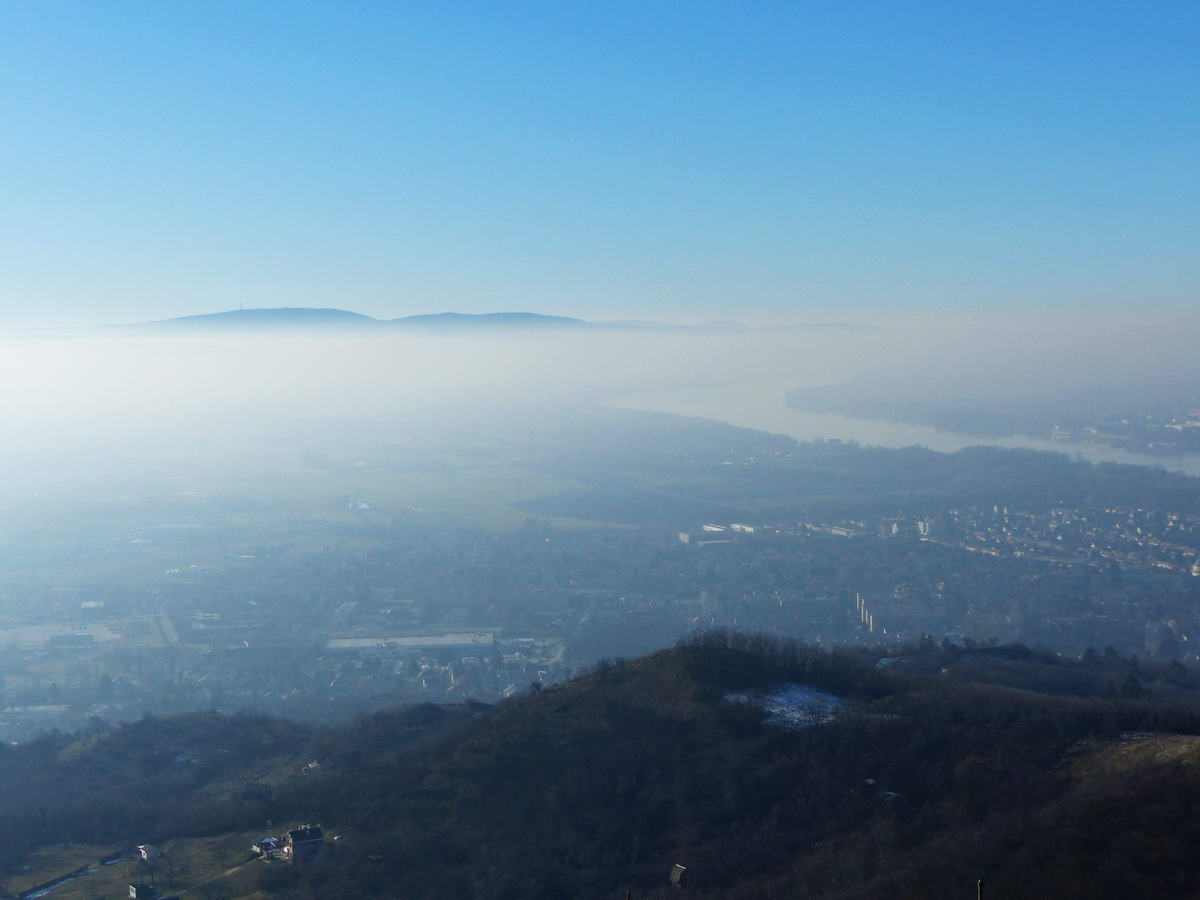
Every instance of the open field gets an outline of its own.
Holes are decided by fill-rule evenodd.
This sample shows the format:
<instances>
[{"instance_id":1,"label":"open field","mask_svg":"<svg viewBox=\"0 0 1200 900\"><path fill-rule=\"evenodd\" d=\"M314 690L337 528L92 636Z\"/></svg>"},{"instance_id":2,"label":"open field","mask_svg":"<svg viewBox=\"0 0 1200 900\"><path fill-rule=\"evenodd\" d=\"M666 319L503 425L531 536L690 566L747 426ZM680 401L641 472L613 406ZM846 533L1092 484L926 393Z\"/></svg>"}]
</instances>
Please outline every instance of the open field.
<instances>
[{"instance_id":1,"label":"open field","mask_svg":"<svg viewBox=\"0 0 1200 900\"><path fill-rule=\"evenodd\" d=\"M278 833L280 828L256 830L212 837L173 840L159 846L162 856L152 864L126 857L107 866L98 863L113 853L115 848L92 845L73 844L44 848L31 855L26 863L30 868L9 880L9 891L14 897L34 886L67 874L88 864L92 871L54 889L44 896L58 900L114 900L127 897L129 884L135 882L154 883L165 893L182 897L204 897L204 886L220 881L244 864L263 865L268 864L254 858L249 846L253 841L268 834Z\"/></svg>"}]
</instances>

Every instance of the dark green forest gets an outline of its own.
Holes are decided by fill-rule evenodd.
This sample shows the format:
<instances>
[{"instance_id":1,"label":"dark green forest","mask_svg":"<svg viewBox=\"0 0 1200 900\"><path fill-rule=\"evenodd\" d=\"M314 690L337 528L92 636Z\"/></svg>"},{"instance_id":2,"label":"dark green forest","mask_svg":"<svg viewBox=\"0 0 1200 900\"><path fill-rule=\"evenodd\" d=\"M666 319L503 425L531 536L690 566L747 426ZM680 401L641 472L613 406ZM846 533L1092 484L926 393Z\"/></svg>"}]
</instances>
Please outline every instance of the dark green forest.
<instances>
[{"instance_id":1,"label":"dark green forest","mask_svg":"<svg viewBox=\"0 0 1200 900\"><path fill-rule=\"evenodd\" d=\"M29 848L53 841L130 843L251 828L273 821L321 821L343 835L336 848L308 866L248 865L224 886L235 897L262 891L286 897L508 898L675 897L667 876L675 863L688 867L682 892L696 897L769 898L969 897L981 878L993 897L1194 895L1200 833L1200 710L1196 675L1179 664L1149 665L1100 650L1073 661L1018 646L957 646L926 641L897 652L816 649L799 643L731 632L709 632L635 662L609 661L559 687L534 690L497 706L429 704L367 715L342 728L317 728L259 717L200 714L143 721L83 736L56 734L0 753L0 773L9 789L0 804L5 866L11 869ZM836 716L795 731L764 724L761 709L724 701L730 691L756 692L797 682L843 698Z\"/></svg>"}]
</instances>

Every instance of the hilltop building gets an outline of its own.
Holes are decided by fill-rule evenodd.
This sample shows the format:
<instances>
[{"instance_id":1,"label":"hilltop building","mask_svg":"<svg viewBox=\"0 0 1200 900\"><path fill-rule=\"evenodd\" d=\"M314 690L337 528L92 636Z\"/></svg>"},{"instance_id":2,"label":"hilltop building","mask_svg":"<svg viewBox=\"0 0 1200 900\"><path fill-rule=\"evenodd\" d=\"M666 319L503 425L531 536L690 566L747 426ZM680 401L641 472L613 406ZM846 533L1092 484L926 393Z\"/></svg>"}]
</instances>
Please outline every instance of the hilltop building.
<instances>
[{"instance_id":1,"label":"hilltop building","mask_svg":"<svg viewBox=\"0 0 1200 900\"><path fill-rule=\"evenodd\" d=\"M284 837L284 845L283 852L290 862L300 863L309 861L319 854L324 845L324 836L320 825L302 825L295 829L288 831Z\"/></svg>"}]
</instances>

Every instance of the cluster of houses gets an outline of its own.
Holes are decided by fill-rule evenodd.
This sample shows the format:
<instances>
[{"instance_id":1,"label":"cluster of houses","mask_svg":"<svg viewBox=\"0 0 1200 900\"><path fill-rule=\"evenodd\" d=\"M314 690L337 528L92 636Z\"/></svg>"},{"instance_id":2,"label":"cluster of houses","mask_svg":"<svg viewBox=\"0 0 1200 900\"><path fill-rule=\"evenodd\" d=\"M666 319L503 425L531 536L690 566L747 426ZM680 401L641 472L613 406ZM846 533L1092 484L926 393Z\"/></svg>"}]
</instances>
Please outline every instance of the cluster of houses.
<instances>
[{"instance_id":1,"label":"cluster of houses","mask_svg":"<svg viewBox=\"0 0 1200 900\"><path fill-rule=\"evenodd\" d=\"M305 824L286 832L280 837L263 837L251 845L251 850L265 860L280 860L293 863L304 863L316 857L325 846L325 837L320 825Z\"/></svg>"},{"instance_id":2,"label":"cluster of houses","mask_svg":"<svg viewBox=\"0 0 1200 900\"><path fill-rule=\"evenodd\" d=\"M250 849L265 861L280 861L294 863L304 863L310 861L320 854L325 845L325 837L321 826L306 824L287 831L280 837L271 836L262 838L252 844ZM133 900L175 900L163 895L155 885L141 882L129 884L129 897ZM136 858L151 864L161 856L160 851L151 844L143 844L136 847Z\"/></svg>"}]
</instances>

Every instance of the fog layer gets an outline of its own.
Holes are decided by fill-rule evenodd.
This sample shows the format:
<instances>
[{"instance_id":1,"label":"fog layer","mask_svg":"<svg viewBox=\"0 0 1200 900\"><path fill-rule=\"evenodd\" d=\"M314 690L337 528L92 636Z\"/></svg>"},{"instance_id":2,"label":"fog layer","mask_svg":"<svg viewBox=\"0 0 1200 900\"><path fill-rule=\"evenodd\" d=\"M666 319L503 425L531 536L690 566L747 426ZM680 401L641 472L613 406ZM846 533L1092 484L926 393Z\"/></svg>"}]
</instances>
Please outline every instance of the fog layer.
<instances>
[{"instance_id":1,"label":"fog layer","mask_svg":"<svg viewBox=\"0 0 1200 900\"><path fill-rule=\"evenodd\" d=\"M590 330L461 337L255 334L168 336L79 335L0 340L6 488L23 489L65 476L86 477L145 466L165 456L195 462L205 458L246 467L270 446L304 447L304 442L385 437L434 447L452 435L486 441L490 430L520 414L532 421L595 403L619 403L642 392L684 388L700 392L736 384L781 396L787 388L855 381L858 391L899 407L907 400L970 402L1041 400L1080 388L1119 386L1132 403L1154 400L1164 383L1194 389L1199 365L1190 351L1200 320L1196 313L1159 313L1152 315L895 318L866 324L723 330Z\"/></svg>"}]
</instances>

